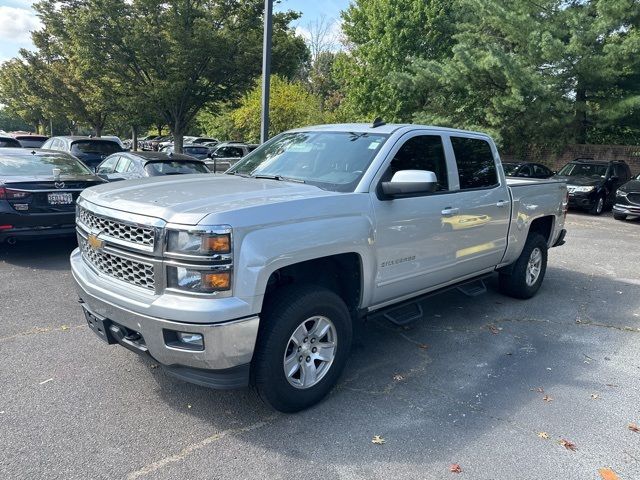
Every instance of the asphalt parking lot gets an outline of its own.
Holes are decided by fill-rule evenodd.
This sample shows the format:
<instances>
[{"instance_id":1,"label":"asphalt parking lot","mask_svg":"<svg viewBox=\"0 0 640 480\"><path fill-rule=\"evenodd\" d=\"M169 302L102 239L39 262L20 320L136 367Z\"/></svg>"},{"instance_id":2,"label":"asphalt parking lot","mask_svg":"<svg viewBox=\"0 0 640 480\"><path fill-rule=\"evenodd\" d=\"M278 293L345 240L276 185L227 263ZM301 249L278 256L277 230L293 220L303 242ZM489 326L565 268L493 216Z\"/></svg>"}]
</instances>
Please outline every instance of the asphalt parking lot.
<instances>
[{"instance_id":1,"label":"asphalt parking lot","mask_svg":"<svg viewBox=\"0 0 640 480\"><path fill-rule=\"evenodd\" d=\"M153 363L122 348L103 345L86 326L76 301L67 259L75 241L45 241L0 248L0 479L87 479L278 478L543 479L597 479L599 468L610 467L622 480L640 479L640 435L627 427L640 419L640 220L617 222L609 214L599 217L569 213L567 244L551 251L547 276L538 297L523 302L501 296L491 281L487 295L471 298L454 291L425 302L425 318L406 330L376 318L366 325L340 384L323 403L301 414L285 415L268 410L250 391L218 392L172 380ZM376 434L385 439L381 446L371 442ZM450 473L451 463L460 465L461 473Z\"/></svg>"}]
</instances>

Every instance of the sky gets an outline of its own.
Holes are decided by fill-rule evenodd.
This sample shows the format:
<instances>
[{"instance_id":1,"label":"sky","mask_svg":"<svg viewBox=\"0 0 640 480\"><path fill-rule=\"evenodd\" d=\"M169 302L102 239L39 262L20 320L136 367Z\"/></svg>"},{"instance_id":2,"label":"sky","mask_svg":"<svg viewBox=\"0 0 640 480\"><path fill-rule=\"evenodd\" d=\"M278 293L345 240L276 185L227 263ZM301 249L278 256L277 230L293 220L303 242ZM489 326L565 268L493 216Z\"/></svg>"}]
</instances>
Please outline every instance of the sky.
<instances>
[{"instance_id":1,"label":"sky","mask_svg":"<svg viewBox=\"0 0 640 480\"><path fill-rule=\"evenodd\" d=\"M17 55L20 48L32 48L29 31L39 28L39 21L31 7L34 2L30 0L0 0L0 63ZM302 12L302 18L296 22L297 31L302 35L306 34L308 26L323 17L328 21L336 22L336 30L340 15L340 11L348 6L350 0L282 0L274 7L279 11L289 9Z\"/></svg>"}]
</instances>

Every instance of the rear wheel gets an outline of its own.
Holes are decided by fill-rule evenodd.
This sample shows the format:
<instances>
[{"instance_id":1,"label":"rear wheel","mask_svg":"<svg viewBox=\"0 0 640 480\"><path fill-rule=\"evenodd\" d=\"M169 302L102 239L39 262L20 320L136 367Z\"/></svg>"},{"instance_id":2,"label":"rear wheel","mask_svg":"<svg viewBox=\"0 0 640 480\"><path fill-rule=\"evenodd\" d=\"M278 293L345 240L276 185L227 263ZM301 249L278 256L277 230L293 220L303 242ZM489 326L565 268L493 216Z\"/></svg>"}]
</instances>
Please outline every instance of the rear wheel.
<instances>
[{"instance_id":1,"label":"rear wheel","mask_svg":"<svg viewBox=\"0 0 640 480\"><path fill-rule=\"evenodd\" d=\"M548 248L546 239L541 235L537 233L532 233L528 238L521 254L509 272L501 272L499 279L500 290L505 294L515 298L526 299L533 297L539 289L546 273L547 257Z\"/></svg>"},{"instance_id":2,"label":"rear wheel","mask_svg":"<svg viewBox=\"0 0 640 480\"><path fill-rule=\"evenodd\" d=\"M613 215L614 219L618 220L622 220L622 221L626 220L627 216L628 215L623 214L619 214L615 213Z\"/></svg>"},{"instance_id":3,"label":"rear wheel","mask_svg":"<svg viewBox=\"0 0 640 480\"><path fill-rule=\"evenodd\" d=\"M253 364L252 377L253 385L262 399L277 410L284 412L296 412L314 405L327 395L338 379L346 363L351 346L352 326L349 311L340 297L330 290L314 285L284 287L275 293L265 306Z\"/></svg>"},{"instance_id":4,"label":"rear wheel","mask_svg":"<svg viewBox=\"0 0 640 480\"><path fill-rule=\"evenodd\" d=\"M592 208L590 209L590 213L594 215L601 215L603 212L605 208L605 199L604 195L600 195L596 200L596 201Z\"/></svg>"}]
</instances>

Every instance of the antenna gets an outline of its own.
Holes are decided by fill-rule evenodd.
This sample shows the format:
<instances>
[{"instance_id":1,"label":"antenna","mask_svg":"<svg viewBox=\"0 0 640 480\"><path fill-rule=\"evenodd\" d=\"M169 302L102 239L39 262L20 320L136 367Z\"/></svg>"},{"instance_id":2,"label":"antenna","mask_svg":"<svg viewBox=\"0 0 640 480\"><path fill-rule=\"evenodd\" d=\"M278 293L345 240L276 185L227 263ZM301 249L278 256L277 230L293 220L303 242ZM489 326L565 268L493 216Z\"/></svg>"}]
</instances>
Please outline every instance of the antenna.
<instances>
[{"instance_id":1,"label":"antenna","mask_svg":"<svg viewBox=\"0 0 640 480\"><path fill-rule=\"evenodd\" d=\"M385 125L387 124L385 123L381 117L376 117L373 122L372 127L375 128Z\"/></svg>"}]
</instances>

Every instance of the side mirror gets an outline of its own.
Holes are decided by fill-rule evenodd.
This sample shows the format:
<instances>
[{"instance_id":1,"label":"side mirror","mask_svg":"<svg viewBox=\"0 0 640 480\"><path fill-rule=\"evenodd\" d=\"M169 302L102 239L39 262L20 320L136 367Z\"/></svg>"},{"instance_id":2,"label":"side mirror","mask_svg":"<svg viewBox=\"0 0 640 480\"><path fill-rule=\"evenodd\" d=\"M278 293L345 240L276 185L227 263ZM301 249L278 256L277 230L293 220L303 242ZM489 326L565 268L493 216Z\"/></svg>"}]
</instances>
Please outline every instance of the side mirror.
<instances>
[{"instance_id":1,"label":"side mirror","mask_svg":"<svg viewBox=\"0 0 640 480\"><path fill-rule=\"evenodd\" d=\"M110 180L109 179L107 174L103 173L97 173L97 176L102 179L106 181Z\"/></svg>"},{"instance_id":2,"label":"side mirror","mask_svg":"<svg viewBox=\"0 0 640 480\"><path fill-rule=\"evenodd\" d=\"M437 185L437 178L435 173L430 171L416 170L402 170L395 173L391 180L387 182L381 182L382 190L384 194L391 197L425 193L430 193L436 191Z\"/></svg>"}]
</instances>

